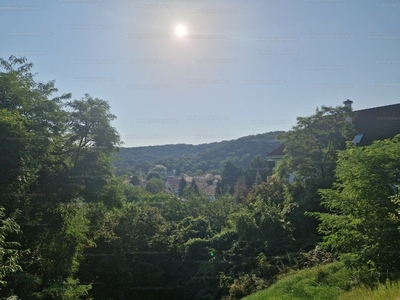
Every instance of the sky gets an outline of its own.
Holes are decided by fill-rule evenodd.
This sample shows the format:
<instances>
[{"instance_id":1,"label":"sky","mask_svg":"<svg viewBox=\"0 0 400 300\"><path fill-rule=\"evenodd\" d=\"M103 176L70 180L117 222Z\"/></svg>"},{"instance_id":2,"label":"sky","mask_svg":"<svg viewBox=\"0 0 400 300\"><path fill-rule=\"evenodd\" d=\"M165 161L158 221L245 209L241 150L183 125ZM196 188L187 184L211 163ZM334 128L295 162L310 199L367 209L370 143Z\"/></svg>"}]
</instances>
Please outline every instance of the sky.
<instances>
[{"instance_id":1,"label":"sky","mask_svg":"<svg viewBox=\"0 0 400 300\"><path fill-rule=\"evenodd\" d=\"M279 130L290 130L296 123L296 117L312 115L319 106L340 106L346 98L352 100L354 110L400 103L400 0L212 0L171 0L167 1L127 0L0 0L0 57L23 56L33 63L37 81L47 82L54 79L59 94L72 93L74 99L80 99L86 93L109 102L111 111L118 118L111 123L119 133L125 147L172 144L199 144L234 139L244 136Z\"/></svg>"}]
</instances>

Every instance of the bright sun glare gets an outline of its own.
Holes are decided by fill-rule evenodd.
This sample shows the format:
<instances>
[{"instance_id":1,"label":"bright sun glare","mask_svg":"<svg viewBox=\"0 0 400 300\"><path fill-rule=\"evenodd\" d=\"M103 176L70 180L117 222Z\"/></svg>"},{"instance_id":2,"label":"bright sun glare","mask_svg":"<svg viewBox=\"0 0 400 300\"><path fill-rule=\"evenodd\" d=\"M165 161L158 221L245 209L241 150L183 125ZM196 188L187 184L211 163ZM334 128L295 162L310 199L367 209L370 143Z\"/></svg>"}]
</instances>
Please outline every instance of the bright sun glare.
<instances>
[{"instance_id":1,"label":"bright sun glare","mask_svg":"<svg viewBox=\"0 0 400 300\"><path fill-rule=\"evenodd\" d=\"M187 34L187 30L184 25L180 24L176 27L175 31L178 36L182 37L186 35Z\"/></svg>"}]
</instances>

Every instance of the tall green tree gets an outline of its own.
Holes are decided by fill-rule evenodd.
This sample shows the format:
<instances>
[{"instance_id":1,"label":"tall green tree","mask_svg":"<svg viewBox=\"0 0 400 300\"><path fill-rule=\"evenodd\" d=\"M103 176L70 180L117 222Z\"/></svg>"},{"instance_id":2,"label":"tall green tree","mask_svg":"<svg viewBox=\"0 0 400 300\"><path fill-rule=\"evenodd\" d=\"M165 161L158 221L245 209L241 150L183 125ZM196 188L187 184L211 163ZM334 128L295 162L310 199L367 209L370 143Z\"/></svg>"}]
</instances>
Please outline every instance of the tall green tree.
<instances>
[{"instance_id":1,"label":"tall green tree","mask_svg":"<svg viewBox=\"0 0 400 300\"><path fill-rule=\"evenodd\" d=\"M254 157L254 158L250 163L248 167L245 169L244 174L245 182L247 186L247 187L251 188L254 184L256 181L260 183L266 180L267 176L272 175L272 169L269 162L268 162L260 155L258 155ZM259 176L259 178L257 178L257 173Z\"/></svg>"},{"instance_id":2,"label":"tall green tree","mask_svg":"<svg viewBox=\"0 0 400 300\"><path fill-rule=\"evenodd\" d=\"M179 184L179 196L182 196L187 185L187 183L185 179L184 180L184 176L182 176L180 181Z\"/></svg>"},{"instance_id":3,"label":"tall green tree","mask_svg":"<svg viewBox=\"0 0 400 300\"><path fill-rule=\"evenodd\" d=\"M111 155L121 143L120 138L115 128L111 126L111 122L116 118L110 111L110 105L105 101L86 94L81 100L75 100L67 103L67 109L69 110L67 140L65 145L58 153L68 154L70 168L68 174L71 183L70 187L75 188L74 192L83 194L86 198L98 196L100 189L112 178L111 159Z\"/></svg>"},{"instance_id":4,"label":"tall green tree","mask_svg":"<svg viewBox=\"0 0 400 300\"><path fill-rule=\"evenodd\" d=\"M115 128L111 126L111 122L117 117L110 112L110 107L107 101L92 97L88 94L85 94L83 98L79 100L75 100L67 103L67 107L71 110L68 120L68 123L70 130L69 142L75 146L73 160L74 166L84 153L91 151L97 151L109 154L116 149L114 147L120 143L120 138Z\"/></svg>"},{"instance_id":5,"label":"tall green tree","mask_svg":"<svg viewBox=\"0 0 400 300\"><path fill-rule=\"evenodd\" d=\"M197 195L201 194L200 193L199 189L194 178L193 178L191 183L190 186L191 192Z\"/></svg>"},{"instance_id":6,"label":"tall green tree","mask_svg":"<svg viewBox=\"0 0 400 300\"><path fill-rule=\"evenodd\" d=\"M289 212L287 217L294 229L293 233L302 249L310 250L321 238L317 232L318 221L303 214L308 211L324 211L324 208L320 205L321 199L318 193L318 189L331 187L334 181L334 172L336 164L338 150L345 149L346 141L352 140L355 134L354 125L345 118L354 115L348 107L329 107L323 106L310 116L297 118L297 124L289 131L278 135L278 140L285 145L284 156L277 169L279 179L289 184L291 176L295 176L294 181L286 186L286 205Z\"/></svg>"},{"instance_id":7,"label":"tall green tree","mask_svg":"<svg viewBox=\"0 0 400 300\"><path fill-rule=\"evenodd\" d=\"M40 179L40 173L47 169L58 169L60 165L51 154L54 145L58 142L66 127L66 112L62 110L62 101L70 98L70 93L55 97L51 96L58 91L54 85L54 81L43 83L35 81L34 74L30 72L34 65L27 62L26 58L18 58L12 56L7 60L0 58L0 106L1 114L0 118L1 134L1 156L4 164L1 169L8 178L5 182L9 185L11 179L15 198L11 202L5 198L6 211L11 212L23 203L28 198L27 194L33 195L42 193L36 184ZM6 206L13 203L11 210ZM21 199L24 194L25 199Z\"/></svg>"},{"instance_id":8,"label":"tall green tree","mask_svg":"<svg viewBox=\"0 0 400 300\"><path fill-rule=\"evenodd\" d=\"M115 118L110 112L107 102L86 95L83 99L65 103L72 95L52 96L58 92L53 81L46 83L37 82L31 72L33 64L27 63L25 58L10 57L7 61L0 58L0 168L5 170L0 181L1 203L9 215L18 208L20 212L17 222L20 224L21 232L16 241L20 243L22 250L29 250L30 254L23 255L20 260L21 271L9 280L9 285L22 299L74 299L86 297L90 285L79 283L76 272L80 262L83 249L90 245L84 208L87 202L101 201L101 195L107 194L103 190L112 177L109 157L119 143L119 136L109 123Z\"/></svg>"},{"instance_id":9,"label":"tall green tree","mask_svg":"<svg viewBox=\"0 0 400 300\"><path fill-rule=\"evenodd\" d=\"M346 151L339 152L336 173L336 181L332 189L324 189L320 191L323 199L323 204L330 212L315 214L321 222L318 228L320 233L324 235L322 245L331 250L350 266L355 267L366 265L372 270L396 275L400 269L400 258L399 253L400 245L398 187L400 183L400 134L392 140L376 141L371 145L364 147L357 147L349 142Z\"/></svg>"},{"instance_id":10,"label":"tall green tree","mask_svg":"<svg viewBox=\"0 0 400 300\"><path fill-rule=\"evenodd\" d=\"M288 181L290 173L295 173L296 181L303 183L307 183L316 182L317 185L331 185L333 178L333 172L336 166L337 150L341 150L345 149L346 141L352 140L356 133L353 124L345 118L354 115L350 109L346 107L329 107L323 106L316 110L315 114L307 117L298 117L296 125L289 131L278 135L277 138L285 147L284 151L285 155L278 167L278 174Z\"/></svg>"},{"instance_id":11,"label":"tall green tree","mask_svg":"<svg viewBox=\"0 0 400 300\"><path fill-rule=\"evenodd\" d=\"M18 111L22 116L26 117L26 121L30 126L26 127L28 131L37 133L37 138L36 143L48 143L46 137L62 132L65 127L66 114L62 109L62 101L69 99L72 95L69 93L54 97L51 96L59 90L55 86L55 81L50 81L46 83L35 81L34 74L30 72L33 67L33 63L28 63L26 58L18 58L14 56L10 56L8 60L0 58L0 93L0 107L10 112Z\"/></svg>"},{"instance_id":12,"label":"tall green tree","mask_svg":"<svg viewBox=\"0 0 400 300\"><path fill-rule=\"evenodd\" d=\"M40 166L34 159L36 149L31 145L34 135L28 132L26 128L25 118L18 112L10 112L5 109L0 109L0 185L1 205L5 207L8 211L12 212L19 208L18 203L25 194L29 193L29 187L36 179L36 173Z\"/></svg>"},{"instance_id":13,"label":"tall green tree","mask_svg":"<svg viewBox=\"0 0 400 300\"><path fill-rule=\"evenodd\" d=\"M222 180L218 182L217 190L218 194L223 194L227 192L231 194L233 194L235 186L240 177L244 174L243 173L242 169L234 165L232 162L228 161L225 165L222 174L221 173Z\"/></svg>"}]
</instances>

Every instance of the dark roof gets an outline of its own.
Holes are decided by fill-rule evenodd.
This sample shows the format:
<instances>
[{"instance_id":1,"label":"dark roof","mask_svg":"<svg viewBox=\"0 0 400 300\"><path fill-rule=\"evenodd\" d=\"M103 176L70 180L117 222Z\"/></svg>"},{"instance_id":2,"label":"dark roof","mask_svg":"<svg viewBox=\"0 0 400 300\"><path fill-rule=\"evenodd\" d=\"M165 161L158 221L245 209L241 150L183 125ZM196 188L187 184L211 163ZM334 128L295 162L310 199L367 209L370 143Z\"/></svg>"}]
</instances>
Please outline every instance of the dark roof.
<instances>
[{"instance_id":1,"label":"dark roof","mask_svg":"<svg viewBox=\"0 0 400 300\"><path fill-rule=\"evenodd\" d=\"M177 179L173 178L175 179L167 179L167 183L168 182L170 186L176 188L174 187L179 187L179 184L181 179Z\"/></svg>"},{"instance_id":2,"label":"dark roof","mask_svg":"<svg viewBox=\"0 0 400 300\"><path fill-rule=\"evenodd\" d=\"M355 111L356 115L353 119L353 123L358 133L363 135L358 145L363 146L370 145L373 141L386 139L393 138L396 134L400 134L400 104L394 104L385 106Z\"/></svg>"},{"instance_id":3,"label":"dark roof","mask_svg":"<svg viewBox=\"0 0 400 300\"><path fill-rule=\"evenodd\" d=\"M280 144L279 146L272 151L270 152L266 155L267 157L276 156L283 156L284 154L283 149L284 151L284 144Z\"/></svg>"},{"instance_id":4,"label":"dark roof","mask_svg":"<svg viewBox=\"0 0 400 300\"><path fill-rule=\"evenodd\" d=\"M366 109L354 111L356 114L352 121L356 130L361 135L358 145L365 146L372 144L372 141L393 138L395 135L400 134L400 103L396 104ZM266 155L267 157L276 156L283 156L284 145L282 144Z\"/></svg>"}]
</instances>

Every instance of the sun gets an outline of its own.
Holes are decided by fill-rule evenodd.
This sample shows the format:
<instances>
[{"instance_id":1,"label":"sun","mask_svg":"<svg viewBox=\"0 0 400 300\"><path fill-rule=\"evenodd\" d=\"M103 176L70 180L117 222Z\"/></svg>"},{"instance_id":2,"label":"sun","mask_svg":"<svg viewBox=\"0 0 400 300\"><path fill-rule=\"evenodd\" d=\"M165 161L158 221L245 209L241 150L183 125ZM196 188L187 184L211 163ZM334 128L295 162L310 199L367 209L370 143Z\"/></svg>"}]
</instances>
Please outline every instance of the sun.
<instances>
[{"instance_id":1,"label":"sun","mask_svg":"<svg viewBox=\"0 0 400 300\"><path fill-rule=\"evenodd\" d=\"M179 24L175 29L176 34L180 37L182 37L186 35L187 34L187 30L185 26L181 24Z\"/></svg>"}]
</instances>

